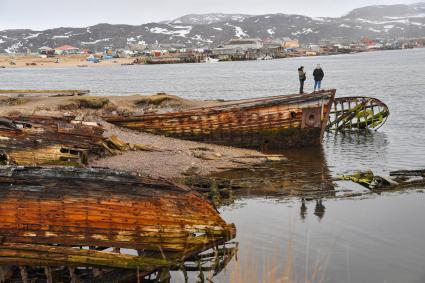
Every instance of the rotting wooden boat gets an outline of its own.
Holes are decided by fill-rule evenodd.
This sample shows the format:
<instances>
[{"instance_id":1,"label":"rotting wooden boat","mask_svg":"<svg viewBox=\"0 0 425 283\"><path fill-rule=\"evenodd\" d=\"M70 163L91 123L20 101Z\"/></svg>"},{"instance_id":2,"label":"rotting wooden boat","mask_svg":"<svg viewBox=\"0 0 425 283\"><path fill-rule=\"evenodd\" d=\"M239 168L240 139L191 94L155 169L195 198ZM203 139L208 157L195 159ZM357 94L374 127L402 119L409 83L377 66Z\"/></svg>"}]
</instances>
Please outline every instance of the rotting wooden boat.
<instances>
[{"instance_id":1,"label":"rotting wooden boat","mask_svg":"<svg viewBox=\"0 0 425 283\"><path fill-rule=\"evenodd\" d=\"M236 246L227 242L235 237L236 232L234 224L227 224L211 204L202 197L188 188L167 181L129 173L97 168L87 169L67 167L44 168L40 167L0 167L0 271L4 274L19 265L22 279L35 277L41 266L47 278L54 276L72 279L59 282L108 282L114 276L133 279L120 281L118 277L114 282L135 282L134 278L140 278L155 273L160 277L163 271L177 270L190 271L197 261L196 270L212 270L218 272L229 262L236 252ZM79 280L81 276L86 276L87 280ZM13 272L9 272L9 276L13 278ZM83 271L77 267L84 267ZM123 270L135 270L129 272Z\"/></svg>"},{"instance_id":2,"label":"rotting wooden boat","mask_svg":"<svg viewBox=\"0 0 425 283\"><path fill-rule=\"evenodd\" d=\"M266 97L253 99L229 101L216 106L185 110L187 111L159 114L148 114L133 116L114 116L102 117L109 122L127 128L184 139L224 145L264 150L306 146L320 144L328 121L330 107L337 90L324 90L316 93Z\"/></svg>"},{"instance_id":3,"label":"rotting wooden boat","mask_svg":"<svg viewBox=\"0 0 425 283\"><path fill-rule=\"evenodd\" d=\"M233 238L236 232L233 224L227 224L212 205L200 195L186 187L166 181L124 172L118 172L106 169L86 169L67 167L44 168L40 167L0 167L0 235L2 243L13 243L76 246L89 246L110 247L159 252L181 252L188 253L221 244Z\"/></svg>"},{"instance_id":4,"label":"rotting wooden boat","mask_svg":"<svg viewBox=\"0 0 425 283\"><path fill-rule=\"evenodd\" d=\"M4 90L0 89L0 96L17 97L41 96L53 97L64 96L80 96L89 94L91 92L88 90Z\"/></svg>"},{"instance_id":5,"label":"rotting wooden boat","mask_svg":"<svg viewBox=\"0 0 425 283\"><path fill-rule=\"evenodd\" d=\"M35 165L80 165L86 163L88 154L93 153L99 154L105 150L103 132L103 128L96 123L91 123L79 121L75 121L71 118L59 118L39 116L29 116L27 117L0 117L0 164Z\"/></svg>"},{"instance_id":6,"label":"rotting wooden boat","mask_svg":"<svg viewBox=\"0 0 425 283\"><path fill-rule=\"evenodd\" d=\"M356 96L352 97L342 97L334 99L331 109L327 129L339 131L346 130L351 130L378 129L385 123L390 113L387 105L383 102L375 98L369 97L359 97Z\"/></svg>"}]
</instances>

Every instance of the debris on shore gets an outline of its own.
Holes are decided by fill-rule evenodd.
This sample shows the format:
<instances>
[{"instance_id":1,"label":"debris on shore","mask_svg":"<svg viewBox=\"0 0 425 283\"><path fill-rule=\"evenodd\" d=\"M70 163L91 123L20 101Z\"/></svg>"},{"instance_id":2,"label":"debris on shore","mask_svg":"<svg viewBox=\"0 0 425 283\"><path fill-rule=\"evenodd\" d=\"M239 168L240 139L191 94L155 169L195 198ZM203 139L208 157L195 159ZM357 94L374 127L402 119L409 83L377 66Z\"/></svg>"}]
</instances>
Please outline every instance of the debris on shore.
<instances>
[{"instance_id":1,"label":"debris on shore","mask_svg":"<svg viewBox=\"0 0 425 283\"><path fill-rule=\"evenodd\" d=\"M83 156L84 161L76 157L71 165L79 163L115 169L141 172L162 178L180 178L194 173L202 175L206 175L228 169L255 166L270 159L279 159L256 151L181 140L119 128L102 120L100 116L110 113L145 113L174 111L196 107L204 104L213 105L221 102L216 101L193 101L166 94L162 93L156 95L146 96L137 95L124 97L96 97L92 96L70 97L24 97L20 98L0 97L0 116L17 121L25 121L26 117L32 117L32 122L50 120L50 126L27 123L34 126L27 128L17 129L13 126L3 132L9 132L8 140L5 151L22 152L22 148L12 147L13 142L20 137L25 141L27 149L41 148L41 144L55 144L57 152L62 147L74 149L74 155ZM80 134L76 140L77 129L73 131L74 142L68 141L61 128L96 128L96 135L88 134ZM64 156L64 152L54 158L69 161L68 155ZM43 165L47 162L18 163L14 164L28 165L33 164ZM90 146L80 146L88 142L84 139L90 140ZM10 99L20 99L12 104ZM28 137L24 139L23 133L29 133ZM30 156L24 153L25 158ZM57 163L62 165L66 163Z\"/></svg>"},{"instance_id":2,"label":"debris on shore","mask_svg":"<svg viewBox=\"0 0 425 283\"><path fill-rule=\"evenodd\" d=\"M369 171L357 172L351 175L344 175L339 177L338 179L343 180L348 180L354 182L363 186L371 190L384 190L388 191L391 190L398 190L411 187L424 186L425 184L425 170L405 170L393 171L389 173L389 176L383 176L375 175L370 169Z\"/></svg>"},{"instance_id":3,"label":"debris on shore","mask_svg":"<svg viewBox=\"0 0 425 283\"><path fill-rule=\"evenodd\" d=\"M43 96L50 97L71 96L81 96L89 94L91 92L88 90L5 90L1 89L0 92L0 96L17 97L39 97Z\"/></svg>"}]
</instances>

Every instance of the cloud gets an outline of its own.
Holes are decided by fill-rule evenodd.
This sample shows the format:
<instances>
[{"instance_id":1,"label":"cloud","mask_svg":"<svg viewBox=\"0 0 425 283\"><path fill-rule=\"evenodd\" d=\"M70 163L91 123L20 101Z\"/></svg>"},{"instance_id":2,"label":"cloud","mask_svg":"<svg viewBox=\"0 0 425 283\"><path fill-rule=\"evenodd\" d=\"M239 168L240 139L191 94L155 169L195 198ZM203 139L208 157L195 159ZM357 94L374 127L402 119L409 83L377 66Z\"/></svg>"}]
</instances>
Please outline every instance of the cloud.
<instances>
[{"instance_id":1,"label":"cloud","mask_svg":"<svg viewBox=\"0 0 425 283\"><path fill-rule=\"evenodd\" d=\"M59 2L55 0L40 0L36 1L20 0L0 0L0 29L18 28L44 29L64 26L69 27L80 27L92 25L99 23L124 24L138 25L143 23L173 19L189 13L208 13L215 12L257 14L278 13L299 14L316 17L321 16L340 16L352 9L367 5L378 4L411 3L417 1L399 0L357 0L353 1L325 0L320 1L314 0L295 1L281 0L218 0L214 1L182 0L177 1L173 0L150 1L130 0L100 0L78 0Z\"/></svg>"}]
</instances>

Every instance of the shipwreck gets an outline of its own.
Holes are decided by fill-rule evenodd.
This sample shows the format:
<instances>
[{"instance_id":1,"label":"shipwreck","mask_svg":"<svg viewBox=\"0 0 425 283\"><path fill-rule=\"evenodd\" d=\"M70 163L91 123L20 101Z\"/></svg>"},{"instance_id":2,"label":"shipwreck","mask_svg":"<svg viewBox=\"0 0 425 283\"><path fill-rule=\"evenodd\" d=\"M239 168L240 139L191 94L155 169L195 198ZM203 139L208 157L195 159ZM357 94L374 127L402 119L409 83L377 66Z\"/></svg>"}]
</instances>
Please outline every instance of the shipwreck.
<instances>
[{"instance_id":1,"label":"shipwreck","mask_svg":"<svg viewBox=\"0 0 425 283\"><path fill-rule=\"evenodd\" d=\"M0 169L0 264L7 266L20 266L22 278L28 277L27 266L38 266L45 267L47 276L52 276L51 269L69 267L69 277L75 276L75 267L82 266L96 268L127 270L137 270L140 276L146 276L162 269L183 269L185 261L208 257L203 252L213 249L219 254L218 248L235 237L236 231L233 224L227 224L220 216L213 206L201 196L186 187L166 181L124 172L118 172L106 169L87 169L64 167L47 168L37 167L11 167L7 166ZM223 247L227 258L230 254L227 246Z\"/></svg>"},{"instance_id":2,"label":"shipwreck","mask_svg":"<svg viewBox=\"0 0 425 283\"><path fill-rule=\"evenodd\" d=\"M198 108L194 108L179 112L122 116L108 116L102 117L107 121L116 125L145 132L196 141L264 150L306 146L320 144L328 121L329 112L336 90L326 90L309 94L284 95L251 99L228 101L215 106Z\"/></svg>"},{"instance_id":3,"label":"shipwreck","mask_svg":"<svg viewBox=\"0 0 425 283\"><path fill-rule=\"evenodd\" d=\"M329 121L326 129L336 131L353 130L361 130L370 129L377 130L385 123L390 113L388 106L380 100L370 97L354 97L345 97L335 98L332 104Z\"/></svg>"},{"instance_id":4,"label":"shipwreck","mask_svg":"<svg viewBox=\"0 0 425 283\"><path fill-rule=\"evenodd\" d=\"M28 166L33 165L56 165L79 166L87 163L89 154L96 154L100 155L109 150L106 140L103 136L104 129L96 123L91 122L77 121L70 117L60 118L40 116L28 116L26 117L0 117L0 164L7 165L7 164L24 165Z\"/></svg>"}]
</instances>

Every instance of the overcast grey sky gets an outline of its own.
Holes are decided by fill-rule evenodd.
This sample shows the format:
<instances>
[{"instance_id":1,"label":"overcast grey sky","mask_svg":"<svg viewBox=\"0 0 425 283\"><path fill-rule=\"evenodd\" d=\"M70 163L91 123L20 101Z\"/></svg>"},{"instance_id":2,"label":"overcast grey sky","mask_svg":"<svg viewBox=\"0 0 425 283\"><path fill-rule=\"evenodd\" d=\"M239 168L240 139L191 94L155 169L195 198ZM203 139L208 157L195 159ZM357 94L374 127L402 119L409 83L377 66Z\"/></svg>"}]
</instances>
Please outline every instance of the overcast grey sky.
<instances>
[{"instance_id":1,"label":"overcast grey sky","mask_svg":"<svg viewBox=\"0 0 425 283\"><path fill-rule=\"evenodd\" d=\"M128 24L138 25L143 23L173 19L186 14L195 13L207 13L214 12L255 14L280 13L301 14L314 17L323 16L330 16L335 17L340 16L355 8L370 5L413 3L422 1L396 0L354 0L350 1L340 0L297 0L213 0L152 0L148 1L140 0L74 0L70 1L48 0L0 0L0 30L18 28L44 29L64 26L69 27L83 27L99 23Z\"/></svg>"}]
</instances>

